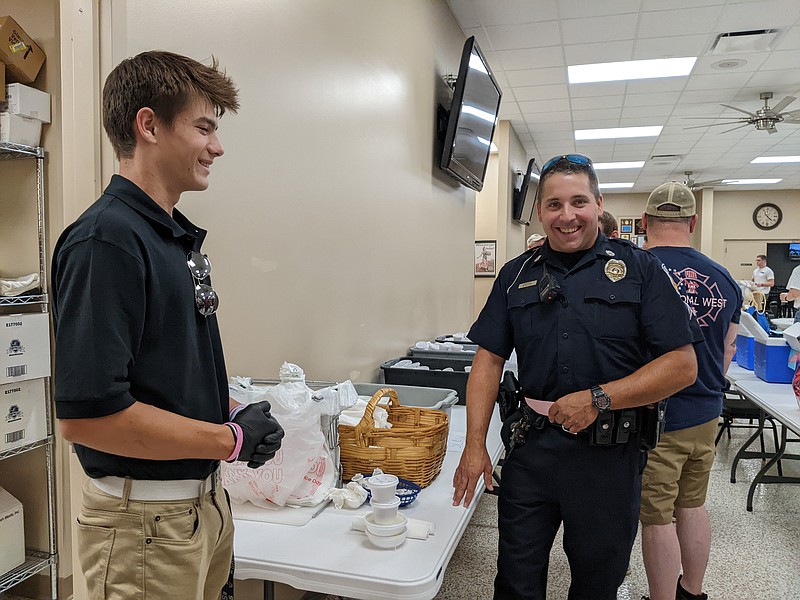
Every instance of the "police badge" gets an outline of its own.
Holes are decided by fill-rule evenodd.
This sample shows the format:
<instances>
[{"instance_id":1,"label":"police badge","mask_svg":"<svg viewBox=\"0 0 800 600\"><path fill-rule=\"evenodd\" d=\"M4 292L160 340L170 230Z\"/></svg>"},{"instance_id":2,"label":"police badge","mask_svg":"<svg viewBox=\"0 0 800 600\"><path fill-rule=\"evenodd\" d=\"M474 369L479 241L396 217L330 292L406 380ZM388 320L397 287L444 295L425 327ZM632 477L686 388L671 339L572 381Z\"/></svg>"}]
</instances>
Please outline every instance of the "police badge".
<instances>
[{"instance_id":1,"label":"police badge","mask_svg":"<svg viewBox=\"0 0 800 600\"><path fill-rule=\"evenodd\" d=\"M604 272L607 278L613 282L618 282L626 276L627 272L627 268L625 264L622 260L614 259L610 259L606 264L604 268Z\"/></svg>"}]
</instances>

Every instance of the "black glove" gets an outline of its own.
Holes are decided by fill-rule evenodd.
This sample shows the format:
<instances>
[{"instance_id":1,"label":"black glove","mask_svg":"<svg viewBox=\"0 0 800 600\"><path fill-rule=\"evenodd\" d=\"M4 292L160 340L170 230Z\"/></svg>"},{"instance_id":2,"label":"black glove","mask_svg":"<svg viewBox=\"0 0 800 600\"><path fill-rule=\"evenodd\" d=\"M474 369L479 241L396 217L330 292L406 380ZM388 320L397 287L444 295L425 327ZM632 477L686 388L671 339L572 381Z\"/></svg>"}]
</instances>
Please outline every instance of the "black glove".
<instances>
[{"instance_id":1,"label":"black glove","mask_svg":"<svg viewBox=\"0 0 800 600\"><path fill-rule=\"evenodd\" d=\"M241 428L243 437L240 451L235 460L248 461L248 467L256 469L272 458L280 447L284 432L279 424L270 413L271 406L266 400L246 406L235 415L232 421Z\"/></svg>"}]
</instances>

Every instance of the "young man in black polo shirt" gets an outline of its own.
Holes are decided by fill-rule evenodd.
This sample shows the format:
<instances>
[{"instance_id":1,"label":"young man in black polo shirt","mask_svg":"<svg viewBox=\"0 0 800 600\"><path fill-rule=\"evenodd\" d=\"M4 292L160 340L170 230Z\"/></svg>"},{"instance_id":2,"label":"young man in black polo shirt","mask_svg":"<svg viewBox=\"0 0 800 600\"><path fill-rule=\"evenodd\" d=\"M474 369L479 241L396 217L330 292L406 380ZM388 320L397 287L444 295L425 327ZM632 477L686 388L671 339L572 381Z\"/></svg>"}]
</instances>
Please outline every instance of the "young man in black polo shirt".
<instances>
[{"instance_id":1,"label":"young man in black polo shirt","mask_svg":"<svg viewBox=\"0 0 800 600\"><path fill-rule=\"evenodd\" d=\"M253 469L262 465L278 451L283 432L265 402L242 408L229 398L225 365L215 313L220 301L210 281L211 262L200 251L205 234L175 208L183 192L207 190L211 165L224 151L216 133L219 117L238 108L237 90L230 78L216 68L169 52L145 52L122 62L110 73L103 90L103 123L119 160L119 170L99 199L61 235L53 259L53 313L56 337L55 399L61 434L73 444L87 476L78 523L78 551L91 599L218 599L231 571L233 528L230 507L218 482L219 460L247 460Z\"/></svg>"}]
</instances>

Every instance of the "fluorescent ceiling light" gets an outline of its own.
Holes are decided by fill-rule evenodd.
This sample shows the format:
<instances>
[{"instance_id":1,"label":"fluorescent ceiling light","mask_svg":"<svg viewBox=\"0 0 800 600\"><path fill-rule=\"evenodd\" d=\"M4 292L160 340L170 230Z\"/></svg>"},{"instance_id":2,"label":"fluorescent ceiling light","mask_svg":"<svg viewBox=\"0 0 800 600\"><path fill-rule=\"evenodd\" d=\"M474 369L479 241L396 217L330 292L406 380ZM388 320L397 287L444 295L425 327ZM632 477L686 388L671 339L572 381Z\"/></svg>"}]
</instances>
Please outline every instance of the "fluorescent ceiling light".
<instances>
[{"instance_id":1,"label":"fluorescent ceiling light","mask_svg":"<svg viewBox=\"0 0 800 600\"><path fill-rule=\"evenodd\" d=\"M655 137L660 135L663 126L647 126L643 127L634 127L595 129L575 130L575 140L588 140L618 138L649 137Z\"/></svg>"},{"instance_id":2,"label":"fluorescent ceiling light","mask_svg":"<svg viewBox=\"0 0 800 600\"><path fill-rule=\"evenodd\" d=\"M632 188L635 184L632 182L627 182L623 183L600 183L599 186L600 189L619 189Z\"/></svg>"},{"instance_id":3,"label":"fluorescent ceiling light","mask_svg":"<svg viewBox=\"0 0 800 600\"><path fill-rule=\"evenodd\" d=\"M571 84L580 83L599 82L684 76L689 75L698 57L677 58L627 61L568 66L568 79Z\"/></svg>"},{"instance_id":4,"label":"fluorescent ceiling light","mask_svg":"<svg viewBox=\"0 0 800 600\"><path fill-rule=\"evenodd\" d=\"M800 156L763 156L755 158L750 163L795 163L800 162Z\"/></svg>"},{"instance_id":5,"label":"fluorescent ceiling light","mask_svg":"<svg viewBox=\"0 0 800 600\"><path fill-rule=\"evenodd\" d=\"M637 168L641 168L645 165L645 161L633 161L629 162L620 162L598 163L593 163L594 170L630 169Z\"/></svg>"},{"instance_id":6,"label":"fluorescent ceiling light","mask_svg":"<svg viewBox=\"0 0 800 600\"><path fill-rule=\"evenodd\" d=\"M773 184L782 181L782 179L725 179L721 183L729 185L745 185L768 184Z\"/></svg>"}]
</instances>

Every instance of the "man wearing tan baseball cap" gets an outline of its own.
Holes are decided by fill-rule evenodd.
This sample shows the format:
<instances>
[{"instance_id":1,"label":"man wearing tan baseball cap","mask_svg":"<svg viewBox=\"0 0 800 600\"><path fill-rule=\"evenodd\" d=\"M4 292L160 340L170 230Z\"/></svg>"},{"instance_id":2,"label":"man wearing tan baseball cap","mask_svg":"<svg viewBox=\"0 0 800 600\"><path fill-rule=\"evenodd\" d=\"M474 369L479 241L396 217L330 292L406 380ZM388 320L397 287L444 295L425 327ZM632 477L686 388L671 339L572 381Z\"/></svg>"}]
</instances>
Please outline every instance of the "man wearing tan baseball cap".
<instances>
[{"instance_id":1,"label":"man wearing tan baseball cap","mask_svg":"<svg viewBox=\"0 0 800 600\"><path fill-rule=\"evenodd\" d=\"M646 248L661 260L678 292L691 310L706 342L696 346L698 373L695 383L671 396L666 405L665 431L656 447L650 451L643 477L640 517L642 524L642 551L652 600L706 600L702 586L710 551L711 529L705 503L711 466L713 462L718 418L722 410L724 375L733 356L742 300L741 290L726 269L691 247L691 235L698 221L694 194L682 183L668 182L657 187L649 196L642 219L647 236Z\"/></svg>"}]
</instances>

